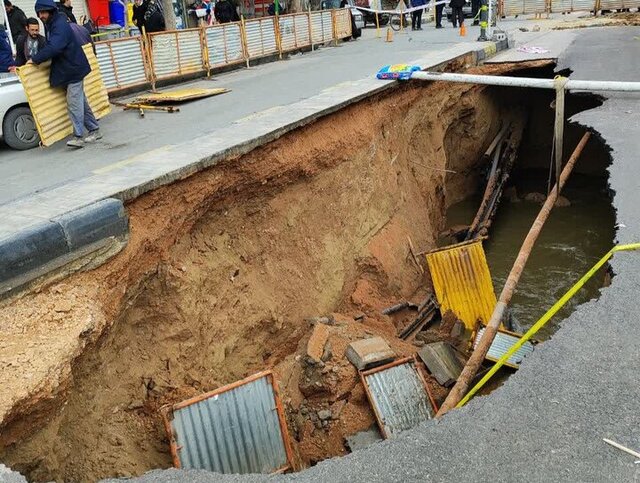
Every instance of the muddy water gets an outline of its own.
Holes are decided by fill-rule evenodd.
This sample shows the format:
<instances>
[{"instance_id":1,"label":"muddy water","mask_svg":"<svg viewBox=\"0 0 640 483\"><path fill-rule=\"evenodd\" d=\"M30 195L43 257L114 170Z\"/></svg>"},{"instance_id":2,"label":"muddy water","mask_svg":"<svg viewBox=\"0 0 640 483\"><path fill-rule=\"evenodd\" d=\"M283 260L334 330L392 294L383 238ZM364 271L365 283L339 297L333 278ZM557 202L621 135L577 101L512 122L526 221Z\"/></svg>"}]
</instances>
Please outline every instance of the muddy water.
<instances>
[{"instance_id":1,"label":"muddy water","mask_svg":"<svg viewBox=\"0 0 640 483\"><path fill-rule=\"evenodd\" d=\"M572 286L594 263L612 247L614 236L615 213L608 196L606 178L573 174L562 194L571 201L571 207L554 208L532 252L511 305L513 313L521 327L526 330ZM540 204L523 201L513 203L503 199L490 232L490 239L484 243L497 297L500 292L526 234L539 211ZM597 296L604 283L605 275L603 268L538 334L537 339L545 340L557 329L558 323L569 315L577 305ZM525 170L518 175L514 183L520 198L531 192L546 192L547 174L539 170ZM448 208L447 221L448 226L469 224L473 218L480 202L480 194Z\"/></svg>"}]
</instances>

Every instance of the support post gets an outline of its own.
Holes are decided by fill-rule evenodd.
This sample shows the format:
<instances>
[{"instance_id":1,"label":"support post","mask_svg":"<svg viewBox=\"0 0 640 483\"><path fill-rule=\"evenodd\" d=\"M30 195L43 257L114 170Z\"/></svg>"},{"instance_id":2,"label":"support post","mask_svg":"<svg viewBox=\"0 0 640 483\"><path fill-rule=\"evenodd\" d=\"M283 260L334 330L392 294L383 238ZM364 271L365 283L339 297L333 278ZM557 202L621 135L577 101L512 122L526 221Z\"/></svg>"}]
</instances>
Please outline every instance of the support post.
<instances>
[{"instance_id":1,"label":"support post","mask_svg":"<svg viewBox=\"0 0 640 483\"><path fill-rule=\"evenodd\" d=\"M490 320L486 325L486 329L478 345L473 351L456 383L438 412L436 416L442 416L455 407L463 398L483 361L497 333L499 327L506 314L507 307L514 293L532 249L560 193L572 171L575 164L592 133L586 132L579 143L561 174L556 187L549 195L532 225L523 243L501 293Z\"/></svg>"},{"instance_id":2,"label":"support post","mask_svg":"<svg viewBox=\"0 0 640 483\"><path fill-rule=\"evenodd\" d=\"M490 39L487 36L487 29L488 9L487 2L490 0L481 0L480 13L480 35L477 40L480 41L486 41Z\"/></svg>"}]
</instances>

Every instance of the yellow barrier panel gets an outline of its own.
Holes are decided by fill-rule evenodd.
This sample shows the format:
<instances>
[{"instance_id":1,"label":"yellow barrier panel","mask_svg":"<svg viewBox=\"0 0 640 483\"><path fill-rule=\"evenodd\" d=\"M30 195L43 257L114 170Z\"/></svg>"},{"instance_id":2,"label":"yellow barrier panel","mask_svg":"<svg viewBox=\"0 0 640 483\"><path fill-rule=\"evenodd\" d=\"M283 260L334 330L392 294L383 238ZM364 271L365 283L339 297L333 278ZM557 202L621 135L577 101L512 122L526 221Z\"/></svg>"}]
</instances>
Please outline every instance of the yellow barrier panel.
<instances>
[{"instance_id":1,"label":"yellow barrier panel","mask_svg":"<svg viewBox=\"0 0 640 483\"><path fill-rule=\"evenodd\" d=\"M496 363L491 369L469 392L455 407L461 407L469 401L484 385L509 359L519 348L539 331L586 283L616 252L623 251L637 250L640 249L640 243L629 244L616 246L606 254L562 297L519 339Z\"/></svg>"},{"instance_id":2,"label":"yellow barrier panel","mask_svg":"<svg viewBox=\"0 0 640 483\"><path fill-rule=\"evenodd\" d=\"M68 114L65 89L59 88L52 88L49 82L50 68L50 61L37 66L30 64L20 67L17 72L26 94L41 140L41 145L48 146L74 133ZM83 48L91 66L91 72L84 80L84 90L90 105L97 119L103 117L111 111L107 91L102 79L97 59L92 50L91 45L87 44Z\"/></svg>"},{"instance_id":3,"label":"yellow barrier panel","mask_svg":"<svg viewBox=\"0 0 640 483\"><path fill-rule=\"evenodd\" d=\"M496 302L496 297L481 240L462 243L431 252L426 256L437 299L440 304L440 310L443 315L450 309L464 323L467 329L474 330L479 319L485 326L492 315Z\"/></svg>"}]
</instances>

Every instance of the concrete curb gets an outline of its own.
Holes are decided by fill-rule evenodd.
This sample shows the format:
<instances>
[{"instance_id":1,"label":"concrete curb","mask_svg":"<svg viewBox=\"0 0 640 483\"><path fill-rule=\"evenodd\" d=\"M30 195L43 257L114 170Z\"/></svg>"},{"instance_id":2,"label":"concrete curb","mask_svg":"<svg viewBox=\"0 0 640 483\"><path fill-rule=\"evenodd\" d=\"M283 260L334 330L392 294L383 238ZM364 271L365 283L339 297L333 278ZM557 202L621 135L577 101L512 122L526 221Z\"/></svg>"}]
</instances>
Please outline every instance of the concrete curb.
<instances>
[{"instance_id":1,"label":"concrete curb","mask_svg":"<svg viewBox=\"0 0 640 483\"><path fill-rule=\"evenodd\" d=\"M99 247L101 242L110 238L125 240L128 234L128 219L122 201L110 198L92 204L56 217L31 224L11 235L0 238L0 295L11 291L43 275L42 267L47 267L50 271L87 254L86 247Z\"/></svg>"},{"instance_id":2,"label":"concrete curb","mask_svg":"<svg viewBox=\"0 0 640 483\"><path fill-rule=\"evenodd\" d=\"M110 171L67 183L59 187L0 207L0 217L3 221L0 231L0 294L11 291L44 274L87 254L87 250L101 240L127 237L128 223L123 204L161 186L167 185L209 168L230 157L239 157L292 131L305 126L348 106L399 86L399 81L381 81L372 76L356 81L346 82L325 90L317 95L287 106L280 106L234 122L229 126L183 144L167 147L164 151L144 154L137 157L134 162L126 160ZM430 54L411 63L430 70L444 70L453 63L464 62L464 66L475 65L507 47L507 41L482 43L478 48L471 43L459 44L447 50Z\"/></svg>"}]
</instances>

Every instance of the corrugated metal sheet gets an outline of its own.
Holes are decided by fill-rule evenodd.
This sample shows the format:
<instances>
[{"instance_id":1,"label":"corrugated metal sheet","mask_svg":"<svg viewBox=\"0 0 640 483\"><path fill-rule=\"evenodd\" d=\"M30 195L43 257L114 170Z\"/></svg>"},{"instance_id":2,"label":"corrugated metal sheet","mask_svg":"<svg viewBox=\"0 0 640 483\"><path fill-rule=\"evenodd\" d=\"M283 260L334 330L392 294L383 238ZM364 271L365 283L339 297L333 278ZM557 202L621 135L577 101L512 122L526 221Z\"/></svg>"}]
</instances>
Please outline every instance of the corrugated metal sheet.
<instances>
[{"instance_id":1,"label":"corrugated metal sheet","mask_svg":"<svg viewBox=\"0 0 640 483\"><path fill-rule=\"evenodd\" d=\"M309 18L308 14L294 14L295 33L296 41L298 47L302 47L309 46L311 43L309 25Z\"/></svg>"},{"instance_id":2,"label":"corrugated metal sheet","mask_svg":"<svg viewBox=\"0 0 640 483\"><path fill-rule=\"evenodd\" d=\"M212 26L206 29L205 34L209 58L209 66L212 67L220 66L244 61L244 53L242 43L241 23L229 23L225 24Z\"/></svg>"},{"instance_id":3,"label":"corrugated metal sheet","mask_svg":"<svg viewBox=\"0 0 640 483\"><path fill-rule=\"evenodd\" d=\"M148 82L145 66L145 62L141 37L128 38L95 43L97 57L104 83L109 91L144 84Z\"/></svg>"},{"instance_id":4,"label":"corrugated metal sheet","mask_svg":"<svg viewBox=\"0 0 640 483\"><path fill-rule=\"evenodd\" d=\"M503 15L507 16L511 16L520 15L524 13L525 7L525 0L503 0Z\"/></svg>"},{"instance_id":5,"label":"corrugated metal sheet","mask_svg":"<svg viewBox=\"0 0 640 483\"><path fill-rule=\"evenodd\" d=\"M603 10L608 10L621 9L626 7L622 4L627 3L622 0L601 0L600 3L600 8Z\"/></svg>"},{"instance_id":6,"label":"corrugated metal sheet","mask_svg":"<svg viewBox=\"0 0 640 483\"><path fill-rule=\"evenodd\" d=\"M524 0L524 14L545 13L547 10L547 0Z\"/></svg>"},{"instance_id":7,"label":"corrugated metal sheet","mask_svg":"<svg viewBox=\"0 0 640 483\"><path fill-rule=\"evenodd\" d=\"M280 44L283 51L293 50L297 48L295 30L294 16L290 15L289 15L279 17L279 22Z\"/></svg>"},{"instance_id":8,"label":"corrugated metal sheet","mask_svg":"<svg viewBox=\"0 0 640 483\"><path fill-rule=\"evenodd\" d=\"M427 254L427 259L437 299L440 304L440 309L443 314L450 310L462 321L468 329L473 330L479 320L486 324L490 319L496 304L496 297L481 240L459 244Z\"/></svg>"},{"instance_id":9,"label":"corrugated metal sheet","mask_svg":"<svg viewBox=\"0 0 640 483\"><path fill-rule=\"evenodd\" d=\"M498 331L494 340L485 358L492 361L497 361L519 340L520 336L504 331ZM527 342L521 346L508 360L505 364L513 368L517 368L524 358L534 350L534 346L531 342ZM482 327L479 330L474 341L474 349L478 345L483 334L486 328Z\"/></svg>"},{"instance_id":10,"label":"corrugated metal sheet","mask_svg":"<svg viewBox=\"0 0 640 483\"><path fill-rule=\"evenodd\" d=\"M416 368L415 360L412 358L398 361L383 367L362 373L362 378L367 390L367 394L374 409L381 431L386 438L393 438L400 432L410 429L434 416L434 411L424 383Z\"/></svg>"},{"instance_id":11,"label":"corrugated metal sheet","mask_svg":"<svg viewBox=\"0 0 640 483\"><path fill-rule=\"evenodd\" d=\"M201 34L200 29L189 29L176 32L178 53L179 71L181 75L193 73L205 70L205 66L202 49Z\"/></svg>"},{"instance_id":12,"label":"corrugated metal sheet","mask_svg":"<svg viewBox=\"0 0 640 483\"><path fill-rule=\"evenodd\" d=\"M573 9L572 4L572 0L551 0L551 13L571 12Z\"/></svg>"},{"instance_id":13,"label":"corrugated metal sheet","mask_svg":"<svg viewBox=\"0 0 640 483\"><path fill-rule=\"evenodd\" d=\"M154 104L168 102L181 102L203 98L218 95L224 93L229 92L229 89L223 88L203 89L205 88L190 88L186 89L179 89L170 91L149 93L140 96L135 99L134 103Z\"/></svg>"},{"instance_id":14,"label":"corrugated metal sheet","mask_svg":"<svg viewBox=\"0 0 640 483\"><path fill-rule=\"evenodd\" d=\"M246 43L248 58L253 59L274 54L278 52L278 48L276 39L275 18L270 16L269 18L249 20L245 22Z\"/></svg>"},{"instance_id":15,"label":"corrugated metal sheet","mask_svg":"<svg viewBox=\"0 0 640 483\"><path fill-rule=\"evenodd\" d=\"M352 34L352 27L350 13L349 9L340 9L334 11L334 19L336 27L336 37L339 39L350 37Z\"/></svg>"},{"instance_id":16,"label":"corrugated metal sheet","mask_svg":"<svg viewBox=\"0 0 640 483\"><path fill-rule=\"evenodd\" d=\"M310 13L312 34L312 40L313 44L325 43L333 40L333 32L332 15L330 11L319 11Z\"/></svg>"},{"instance_id":17,"label":"corrugated metal sheet","mask_svg":"<svg viewBox=\"0 0 640 483\"><path fill-rule=\"evenodd\" d=\"M164 420L171 430L170 439L173 443L172 448L179 460L179 467L186 469L200 469L227 474L269 473L289 467L291 463L290 454L281 425L284 419L273 384L272 373L259 374L205 395L195 402L187 401L174 406L171 421Z\"/></svg>"},{"instance_id":18,"label":"corrugated metal sheet","mask_svg":"<svg viewBox=\"0 0 640 483\"><path fill-rule=\"evenodd\" d=\"M177 38L174 32L150 33L148 37L151 42L151 51L153 75L157 79L162 79L180 75L178 61L178 57Z\"/></svg>"},{"instance_id":19,"label":"corrugated metal sheet","mask_svg":"<svg viewBox=\"0 0 640 483\"><path fill-rule=\"evenodd\" d=\"M18 68L18 73L28 99L43 146L48 146L72 134L73 130L68 114L65 89L51 88L49 82L50 62L36 66L31 64ZM102 79L98 62L89 44L83 47L93 71L84 80L84 89L95 116L100 119L111 111L107 90Z\"/></svg>"}]
</instances>

